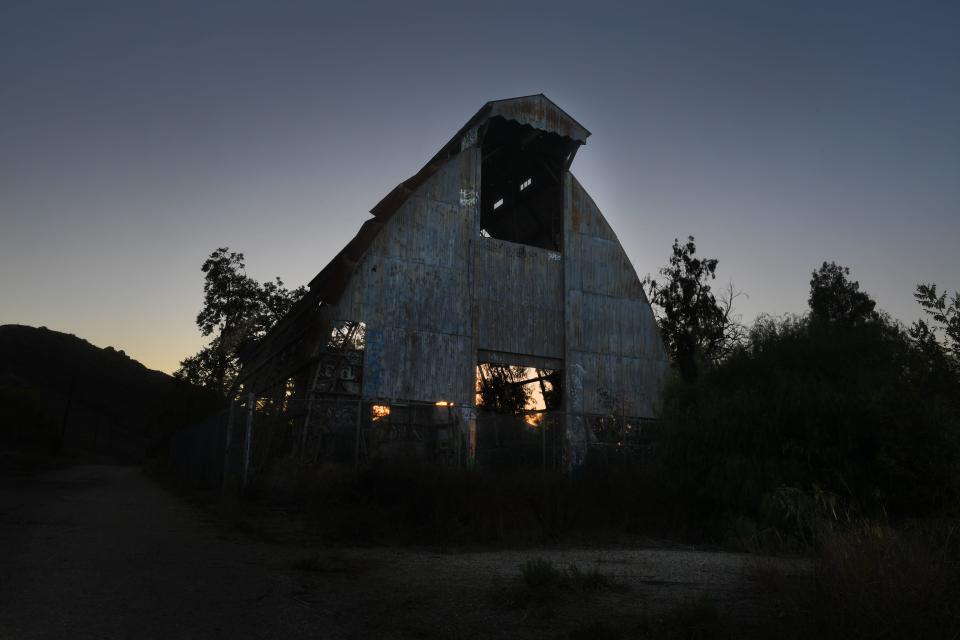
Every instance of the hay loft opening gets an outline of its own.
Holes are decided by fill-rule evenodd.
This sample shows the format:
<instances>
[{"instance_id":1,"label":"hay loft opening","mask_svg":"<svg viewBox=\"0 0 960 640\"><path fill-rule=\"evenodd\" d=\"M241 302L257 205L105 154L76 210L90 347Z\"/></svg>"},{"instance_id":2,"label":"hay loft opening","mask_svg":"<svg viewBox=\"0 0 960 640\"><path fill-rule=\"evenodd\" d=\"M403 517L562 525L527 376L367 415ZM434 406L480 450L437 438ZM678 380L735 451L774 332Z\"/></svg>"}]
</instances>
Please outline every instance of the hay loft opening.
<instances>
[{"instance_id":1,"label":"hay loft opening","mask_svg":"<svg viewBox=\"0 0 960 640\"><path fill-rule=\"evenodd\" d=\"M562 221L563 201L562 178L566 165L577 145L567 138L496 116L489 121L482 143L481 194L481 235L560 252L562 245Z\"/></svg>"}]
</instances>

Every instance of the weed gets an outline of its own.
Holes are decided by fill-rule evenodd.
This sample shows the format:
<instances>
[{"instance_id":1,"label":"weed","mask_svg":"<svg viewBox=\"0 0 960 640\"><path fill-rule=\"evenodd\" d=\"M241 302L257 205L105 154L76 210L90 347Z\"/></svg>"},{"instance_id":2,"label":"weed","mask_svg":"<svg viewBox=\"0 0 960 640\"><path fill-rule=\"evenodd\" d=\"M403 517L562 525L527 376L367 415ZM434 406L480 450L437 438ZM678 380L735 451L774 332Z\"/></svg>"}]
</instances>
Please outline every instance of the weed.
<instances>
[{"instance_id":1,"label":"weed","mask_svg":"<svg viewBox=\"0 0 960 640\"><path fill-rule=\"evenodd\" d=\"M528 560L521 567L521 573L523 580L528 588L533 589L541 589L559 586L563 580L564 576L563 572L556 568L552 562L539 558Z\"/></svg>"},{"instance_id":2,"label":"weed","mask_svg":"<svg viewBox=\"0 0 960 640\"><path fill-rule=\"evenodd\" d=\"M580 569L575 565L571 564L568 568L565 575L566 582L575 590L581 592L612 591L620 591L624 589L624 585L615 582L607 575L602 573L596 569L587 570L585 571Z\"/></svg>"},{"instance_id":3,"label":"weed","mask_svg":"<svg viewBox=\"0 0 960 640\"><path fill-rule=\"evenodd\" d=\"M943 532L898 531L885 524L860 521L821 537L813 574L809 577L791 576L769 569L756 570L753 576L764 598L772 620L778 620L783 632L797 637L850 638L898 637L955 639L960 636L960 574L957 550L952 547L950 530Z\"/></svg>"},{"instance_id":4,"label":"weed","mask_svg":"<svg viewBox=\"0 0 960 640\"><path fill-rule=\"evenodd\" d=\"M494 577L491 588L491 595L494 602L504 607L522 609L532 604L539 605L554 602L566 593L586 594L604 591L623 591L625 587L615 582L608 576L594 569L585 571L572 564L565 571L558 568L550 561L539 557L525 562L520 566L520 580L506 582L498 576Z\"/></svg>"}]
</instances>

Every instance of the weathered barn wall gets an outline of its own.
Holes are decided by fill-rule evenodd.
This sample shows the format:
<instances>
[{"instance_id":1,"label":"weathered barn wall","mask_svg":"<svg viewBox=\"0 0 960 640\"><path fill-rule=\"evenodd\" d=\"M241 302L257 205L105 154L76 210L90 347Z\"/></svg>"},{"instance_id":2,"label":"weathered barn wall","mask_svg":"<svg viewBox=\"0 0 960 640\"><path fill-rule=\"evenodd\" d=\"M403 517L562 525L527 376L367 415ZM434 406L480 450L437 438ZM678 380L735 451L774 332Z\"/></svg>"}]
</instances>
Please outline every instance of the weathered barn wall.
<instances>
[{"instance_id":1,"label":"weathered barn wall","mask_svg":"<svg viewBox=\"0 0 960 640\"><path fill-rule=\"evenodd\" d=\"M563 278L562 255L558 252L491 238L479 238L477 263L478 349L563 359Z\"/></svg>"},{"instance_id":2,"label":"weathered barn wall","mask_svg":"<svg viewBox=\"0 0 960 640\"><path fill-rule=\"evenodd\" d=\"M568 412L572 414L613 414L643 417L653 417L653 404L668 362L654 317L632 265L599 209L574 177L567 172L565 179L565 233L564 272L566 295L566 352L568 400Z\"/></svg>"},{"instance_id":3,"label":"weathered barn wall","mask_svg":"<svg viewBox=\"0 0 960 640\"><path fill-rule=\"evenodd\" d=\"M471 147L453 158L410 195L377 235L332 312L337 320L358 320L366 323L368 349L365 354L363 395L368 398L433 402L444 399L462 405L473 404L475 349L473 338L472 294L473 290L472 263L479 177L479 150Z\"/></svg>"},{"instance_id":4,"label":"weathered barn wall","mask_svg":"<svg viewBox=\"0 0 960 640\"><path fill-rule=\"evenodd\" d=\"M477 349L561 359L569 372L582 378L575 384L568 380L568 389L582 389L582 396L568 398L568 412L579 414L618 414L650 418L667 360L650 306L628 257L596 205L572 175L565 174L564 253L479 236L477 229L478 150L470 147L449 161L406 200L373 242L332 313L336 320L361 320L367 324L368 348L365 358L364 397L431 402L448 399L464 406L472 406Z\"/></svg>"}]
</instances>

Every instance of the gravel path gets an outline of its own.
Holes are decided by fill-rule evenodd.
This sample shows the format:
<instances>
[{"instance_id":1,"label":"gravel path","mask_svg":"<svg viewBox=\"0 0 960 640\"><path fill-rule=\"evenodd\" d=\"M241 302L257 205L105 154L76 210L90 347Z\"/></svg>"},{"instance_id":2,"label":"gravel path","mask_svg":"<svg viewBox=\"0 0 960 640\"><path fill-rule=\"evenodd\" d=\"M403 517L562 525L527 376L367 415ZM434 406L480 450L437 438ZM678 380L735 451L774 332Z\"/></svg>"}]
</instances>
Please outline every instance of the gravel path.
<instances>
[{"instance_id":1,"label":"gravel path","mask_svg":"<svg viewBox=\"0 0 960 640\"><path fill-rule=\"evenodd\" d=\"M0 479L0 638L490 638L497 637L556 638L585 623L654 615L676 603L706 592L725 615L747 619L759 615L749 574L757 562L776 563L780 569L802 571L802 563L758 559L738 554L686 550L634 549L503 551L440 554L431 550L400 548L317 550L263 542L222 526L206 512L175 497L133 467L79 466L25 477ZM505 606L494 593L516 583L520 565L533 556L603 572L625 588L594 594L560 594L552 604L521 608Z\"/></svg>"}]
</instances>

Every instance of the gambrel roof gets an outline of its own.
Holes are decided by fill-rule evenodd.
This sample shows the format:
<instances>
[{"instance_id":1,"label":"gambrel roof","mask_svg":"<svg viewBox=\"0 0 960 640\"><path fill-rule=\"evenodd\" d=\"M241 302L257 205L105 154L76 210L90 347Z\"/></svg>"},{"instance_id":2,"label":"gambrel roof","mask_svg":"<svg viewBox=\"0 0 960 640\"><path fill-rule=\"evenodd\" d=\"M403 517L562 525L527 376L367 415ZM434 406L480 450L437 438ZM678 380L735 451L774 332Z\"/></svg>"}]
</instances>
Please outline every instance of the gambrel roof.
<instances>
[{"instance_id":1,"label":"gambrel roof","mask_svg":"<svg viewBox=\"0 0 960 640\"><path fill-rule=\"evenodd\" d=\"M477 140L478 133L491 119L500 118L527 126L536 132L553 134L562 138L567 149L566 167L569 167L578 148L585 143L590 132L542 93L532 95L486 102L467 122L416 174L398 185L369 211L375 217L366 221L355 236L318 274L309 284L312 299L332 304L337 301L355 267L384 224L412 193L452 157Z\"/></svg>"}]
</instances>

